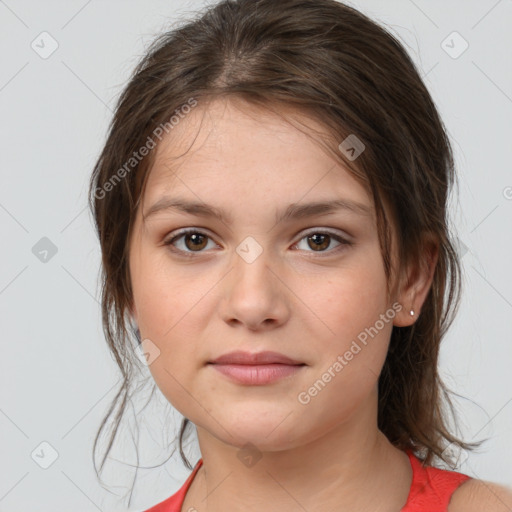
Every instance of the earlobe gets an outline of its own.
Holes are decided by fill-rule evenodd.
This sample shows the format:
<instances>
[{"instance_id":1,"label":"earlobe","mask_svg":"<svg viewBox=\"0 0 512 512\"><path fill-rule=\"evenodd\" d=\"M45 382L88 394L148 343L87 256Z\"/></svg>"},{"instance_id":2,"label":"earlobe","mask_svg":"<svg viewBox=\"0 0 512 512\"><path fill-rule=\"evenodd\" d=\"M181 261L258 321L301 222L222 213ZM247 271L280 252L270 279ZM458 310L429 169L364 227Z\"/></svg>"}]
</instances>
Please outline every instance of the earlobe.
<instances>
[{"instance_id":1,"label":"earlobe","mask_svg":"<svg viewBox=\"0 0 512 512\"><path fill-rule=\"evenodd\" d=\"M421 311L421 308L429 292L434 276L439 254L439 244L430 239L424 243L423 248L421 261L415 263L409 273L406 283L399 292L398 300L402 307L395 317L393 325L403 327L413 325L416 321Z\"/></svg>"},{"instance_id":2,"label":"earlobe","mask_svg":"<svg viewBox=\"0 0 512 512\"><path fill-rule=\"evenodd\" d=\"M417 319L418 315L418 311L412 307L407 305L400 302L402 308L395 316L394 320L393 325L399 327L405 327L414 324ZM412 300L411 303L415 303Z\"/></svg>"}]
</instances>

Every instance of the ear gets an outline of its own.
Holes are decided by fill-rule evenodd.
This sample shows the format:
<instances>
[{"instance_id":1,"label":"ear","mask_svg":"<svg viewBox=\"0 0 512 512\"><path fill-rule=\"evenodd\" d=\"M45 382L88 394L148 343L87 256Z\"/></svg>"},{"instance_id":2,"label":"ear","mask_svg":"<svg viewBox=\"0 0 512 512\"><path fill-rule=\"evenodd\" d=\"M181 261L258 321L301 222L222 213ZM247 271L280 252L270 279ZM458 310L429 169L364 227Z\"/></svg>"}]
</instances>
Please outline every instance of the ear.
<instances>
[{"instance_id":1,"label":"ear","mask_svg":"<svg viewBox=\"0 0 512 512\"><path fill-rule=\"evenodd\" d=\"M393 325L400 327L410 326L416 321L421 311L421 308L427 296L431 286L439 254L439 244L435 238L431 235L426 235L424 241L421 253L420 261L413 262L408 269L406 282L398 289L396 300L402 305L402 309L395 315ZM411 310L415 313L411 316Z\"/></svg>"}]
</instances>

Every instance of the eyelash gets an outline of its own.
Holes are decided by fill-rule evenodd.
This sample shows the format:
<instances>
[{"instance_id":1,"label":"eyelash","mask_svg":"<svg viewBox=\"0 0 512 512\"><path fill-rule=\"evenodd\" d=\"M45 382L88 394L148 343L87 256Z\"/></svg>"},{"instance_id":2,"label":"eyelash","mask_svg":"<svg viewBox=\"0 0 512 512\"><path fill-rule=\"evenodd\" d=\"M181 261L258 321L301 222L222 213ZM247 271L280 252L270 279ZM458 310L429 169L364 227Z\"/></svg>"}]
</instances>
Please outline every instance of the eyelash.
<instances>
[{"instance_id":1,"label":"eyelash","mask_svg":"<svg viewBox=\"0 0 512 512\"><path fill-rule=\"evenodd\" d=\"M198 234L206 237L211 240L213 239L206 233L196 228L188 228L180 231L173 237L164 242L164 245L169 247L171 251L185 257L195 257L195 255L205 251L184 251L173 246L173 243L177 240L188 234ZM346 245L351 247L354 243L347 240L339 235L328 230L323 231L316 229L318 230L312 230L304 234L295 245L297 244L305 238L311 235L316 234L328 235L341 244L332 250L320 251L307 251L305 252L321 253L334 253L344 249Z\"/></svg>"}]
</instances>

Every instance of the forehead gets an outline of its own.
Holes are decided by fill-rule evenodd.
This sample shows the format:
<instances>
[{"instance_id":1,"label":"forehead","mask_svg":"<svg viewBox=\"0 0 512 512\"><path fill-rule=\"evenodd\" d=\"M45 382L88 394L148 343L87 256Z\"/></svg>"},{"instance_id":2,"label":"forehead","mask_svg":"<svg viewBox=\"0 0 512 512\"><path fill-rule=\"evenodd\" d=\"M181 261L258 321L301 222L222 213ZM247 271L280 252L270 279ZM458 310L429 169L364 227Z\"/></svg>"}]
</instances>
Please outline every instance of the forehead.
<instances>
[{"instance_id":1,"label":"forehead","mask_svg":"<svg viewBox=\"0 0 512 512\"><path fill-rule=\"evenodd\" d=\"M325 128L312 118L286 106L279 107L278 113L238 100L218 99L211 102L199 104L179 121L157 146L154 162L148 178L144 201L155 200L164 193L176 190L200 193L226 194L231 189L253 194L258 190L270 192L278 189L283 197L297 202L302 196L329 191L351 195L355 199L368 202L369 197L365 189L339 159L333 158L319 142L319 137L330 137Z\"/></svg>"}]
</instances>

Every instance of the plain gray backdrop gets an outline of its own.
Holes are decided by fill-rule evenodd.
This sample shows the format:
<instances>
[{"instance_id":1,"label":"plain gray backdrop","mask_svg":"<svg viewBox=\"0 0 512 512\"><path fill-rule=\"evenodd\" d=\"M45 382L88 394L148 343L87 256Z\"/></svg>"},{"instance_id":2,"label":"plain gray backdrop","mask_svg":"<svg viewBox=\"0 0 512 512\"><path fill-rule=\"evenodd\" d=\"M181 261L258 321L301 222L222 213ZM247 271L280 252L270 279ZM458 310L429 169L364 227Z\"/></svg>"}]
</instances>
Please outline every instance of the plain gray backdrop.
<instances>
[{"instance_id":1,"label":"plain gray backdrop","mask_svg":"<svg viewBox=\"0 0 512 512\"><path fill-rule=\"evenodd\" d=\"M116 389L120 377L107 350L100 324L98 273L101 255L86 202L89 176L104 141L115 101L144 50L157 34L204 5L202 1L154 0L93 0L52 1L0 0L0 77L1 147L0 225L2 232L2 263L0 267L0 303L2 334L0 405L1 448L0 511L125 511L122 497L131 486L136 460L130 439L138 434L134 425L126 428L106 475L108 488L100 487L93 469L91 455L93 437ZM491 439L465 460L458 470L479 478L512 486L512 328L512 173L511 169L512 73L512 0L387 0L361 0L350 3L383 24L403 41L420 69L443 118L453 144L460 184L459 195L452 195L451 213L464 269L464 296L457 319L442 345L441 371L447 385L462 397L455 400L465 440ZM177 491L189 473L176 455L159 468L138 470L131 510L143 510ZM168 456L162 446L178 432L180 414L162 417L166 399L157 395L155 406L140 417L141 466L157 465ZM194 465L200 455L193 443L187 451Z\"/></svg>"}]
</instances>

